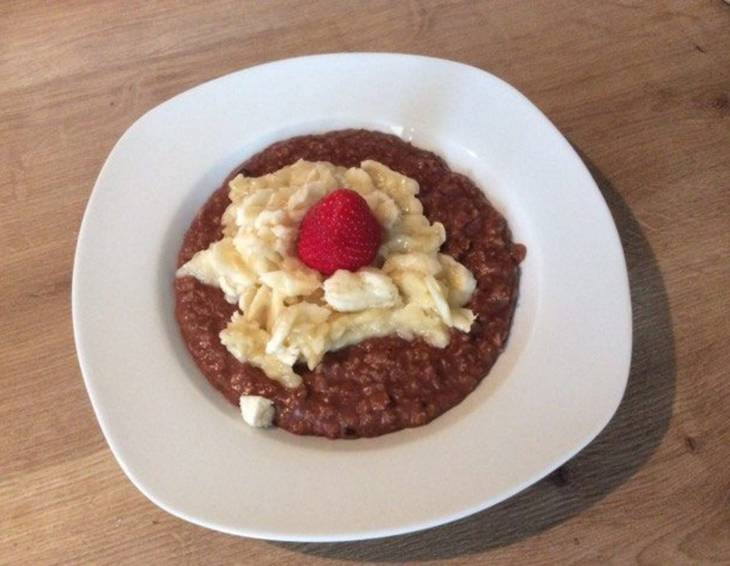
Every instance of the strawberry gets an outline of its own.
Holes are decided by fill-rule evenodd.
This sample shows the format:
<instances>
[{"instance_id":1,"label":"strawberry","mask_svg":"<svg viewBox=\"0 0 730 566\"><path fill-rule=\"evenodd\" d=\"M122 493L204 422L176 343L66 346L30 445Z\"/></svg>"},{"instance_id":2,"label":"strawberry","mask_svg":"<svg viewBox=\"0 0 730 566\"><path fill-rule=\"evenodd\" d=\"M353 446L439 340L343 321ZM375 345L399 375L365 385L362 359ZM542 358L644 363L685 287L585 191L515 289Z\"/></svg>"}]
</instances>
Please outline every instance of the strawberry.
<instances>
[{"instance_id":1,"label":"strawberry","mask_svg":"<svg viewBox=\"0 0 730 566\"><path fill-rule=\"evenodd\" d=\"M311 207L302 220L297 245L298 254L303 263L327 276L340 269L355 271L370 264L374 260L381 242L382 228L372 213L366 201L355 191L342 188L330 193Z\"/></svg>"}]
</instances>

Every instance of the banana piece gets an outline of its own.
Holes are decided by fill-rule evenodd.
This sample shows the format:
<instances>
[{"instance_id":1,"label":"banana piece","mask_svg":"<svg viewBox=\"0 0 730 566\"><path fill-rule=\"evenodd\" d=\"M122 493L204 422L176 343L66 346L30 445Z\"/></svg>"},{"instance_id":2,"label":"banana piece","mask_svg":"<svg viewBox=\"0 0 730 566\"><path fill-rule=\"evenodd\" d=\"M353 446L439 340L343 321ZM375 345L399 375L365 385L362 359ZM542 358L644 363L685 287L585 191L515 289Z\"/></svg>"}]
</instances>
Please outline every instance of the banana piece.
<instances>
[{"instance_id":1,"label":"banana piece","mask_svg":"<svg viewBox=\"0 0 730 566\"><path fill-rule=\"evenodd\" d=\"M438 222L430 224L424 215L406 214L395 224L389 237L382 247L385 255L419 252L430 254L437 252L445 240L445 230L442 224Z\"/></svg>"},{"instance_id":2,"label":"banana piece","mask_svg":"<svg viewBox=\"0 0 730 566\"><path fill-rule=\"evenodd\" d=\"M381 191L374 190L363 197L368 204L373 214L382 226L387 230L391 228L397 222L401 215L401 211L393 199Z\"/></svg>"},{"instance_id":3,"label":"banana piece","mask_svg":"<svg viewBox=\"0 0 730 566\"><path fill-rule=\"evenodd\" d=\"M388 309L370 309L357 312L337 314L333 315L328 336L329 350L335 350L358 343L367 338L384 336L394 333L392 310Z\"/></svg>"},{"instance_id":4,"label":"banana piece","mask_svg":"<svg viewBox=\"0 0 730 566\"><path fill-rule=\"evenodd\" d=\"M289 217L296 222L301 221L309 208L329 192L324 185L319 185L315 187L307 185L300 188L292 194L287 203L287 209Z\"/></svg>"},{"instance_id":5,"label":"banana piece","mask_svg":"<svg viewBox=\"0 0 730 566\"><path fill-rule=\"evenodd\" d=\"M254 178L238 175L228 183L230 203L221 218L223 238L197 254L177 271L178 276L190 275L207 284L222 288L227 300L239 307L220 336L221 343L239 360L261 368L267 376L287 387L297 387L302 381L292 367L303 360L313 370L326 353L372 337L396 334L409 340L419 337L435 347L447 346L451 327L468 333L475 318L473 312L465 307L477 285L470 271L448 255L437 253L446 237L443 225L429 222L418 197L419 183L377 162L364 160L361 166L347 169L324 162L300 161L270 174ZM323 281L322 276L301 263L294 255L298 224L312 205L328 193L340 187L351 188L361 194L384 229L385 237L379 253L383 269L366 268L354 273L341 270Z\"/></svg>"},{"instance_id":6,"label":"banana piece","mask_svg":"<svg viewBox=\"0 0 730 566\"><path fill-rule=\"evenodd\" d=\"M263 209L253 220L253 226L255 231L260 231L263 229L268 228L270 231L272 227L284 225L287 221L287 215L285 211L280 209L278 210Z\"/></svg>"},{"instance_id":7,"label":"banana piece","mask_svg":"<svg viewBox=\"0 0 730 566\"><path fill-rule=\"evenodd\" d=\"M301 270L286 270L282 269L261 274L259 279L262 283L270 288L279 292L283 298L311 295L321 284L320 279L312 270L307 271Z\"/></svg>"},{"instance_id":8,"label":"banana piece","mask_svg":"<svg viewBox=\"0 0 730 566\"><path fill-rule=\"evenodd\" d=\"M397 306L400 302L398 290L389 277L379 270L370 268L364 268L354 273L344 270L339 270L324 281L324 297L327 304L334 310L340 312L351 312L374 308L389 308Z\"/></svg>"},{"instance_id":9,"label":"banana piece","mask_svg":"<svg viewBox=\"0 0 730 566\"><path fill-rule=\"evenodd\" d=\"M433 255L420 252L415 252L407 254L394 254L387 258L382 268L383 272L387 274L399 271L411 271L431 275L438 275L442 270L442 263Z\"/></svg>"},{"instance_id":10,"label":"banana piece","mask_svg":"<svg viewBox=\"0 0 730 566\"><path fill-rule=\"evenodd\" d=\"M251 286L244 291L240 296L238 300L238 307L240 312L245 314L249 308L253 301L259 289L255 286Z\"/></svg>"},{"instance_id":11,"label":"banana piece","mask_svg":"<svg viewBox=\"0 0 730 566\"><path fill-rule=\"evenodd\" d=\"M294 305L290 307L285 307L278 318L274 323L270 337L266 345L265 350L266 354L275 354L283 345L294 324L297 314L297 310Z\"/></svg>"},{"instance_id":12,"label":"banana piece","mask_svg":"<svg viewBox=\"0 0 730 566\"><path fill-rule=\"evenodd\" d=\"M263 327L267 320L268 312L272 294L270 289L265 286L258 287L258 289L249 306L243 314L245 320L255 323L260 327Z\"/></svg>"},{"instance_id":13,"label":"banana piece","mask_svg":"<svg viewBox=\"0 0 730 566\"><path fill-rule=\"evenodd\" d=\"M310 369L314 369L321 360L327 350L326 337L329 331L329 325L327 321L331 314L331 310L309 303L299 303L297 317L287 338L287 342L291 347L296 348Z\"/></svg>"},{"instance_id":14,"label":"banana piece","mask_svg":"<svg viewBox=\"0 0 730 566\"><path fill-rule=\"evenodd\" d=\"M397 333L402 337L409 340L416 336L423 338L426 342L435 347L442 348L449 344L449 335L448 328L437 316L433 316L427 311L415 304L408 304L401 309L396 310L393 314L393 320L394 326L398 329Z\"/></svg>"},{"instance_id":15,"label":"banana piece","mask_svg":"<svg viewBox=\"0 0 730 566\"><path fill-rule=\"evenodd\" d=\"M413 205L413 198L419 191L419 186L416 181L397 172L378 162L370 160L366 160L361 163L360 167L370 175L376 188L384 192L393 199L402 210L409 212L409 205Z\"/></svg>"},{"instance_id":16,"label":"banana piece","mask_svg":"<svg viewBox=\"0 0 730 566\"><path fill-rule=\"evenodd\" d=\"M233 239L233 244L235 248L248 267L258 275L275 270L278 262L278 254L272 249L271 245L259 238L255 233L240 231Z\"/></svg>"},{"instance_id":17,"label":"banana piece","mask_svg":"<svg viewBox=\"0 0 730 566\"><path fill-rule=\"evenodd\" d=\"M471 298L476 288L476 281L472 273L463 265L450 256L445 254L438 254L438 260L445 271L445 279L448 289L448 300L451 305L460 307L466 304Z\"/></svg>"},{"instance_id":18,"label":"banana piece","mask_svg":"<svg viewBox=\"0 0 730 566\"><path fill-rule=\"evenodd\" d=\"M263 213L267 205L273 194L273 189L262 189L244 197L241 203L237 207L234 215L236 226L240 228L253 225L259 215Z\"/></svg>"},{"instance_id":19,"label":"banana piece","mask_svg":"<svg viewBox=\"0 0 730 566\"><path fill-rule=\"evenodd\" d=\"M373 193L376 189L371 176L364 170L360 168L354 167L347 170L344 175L344 184L364 197L369 194Z\"/></svg>"},{"instance_id":20,"label":"banana piece","mask_svg":"<svg viewBox=\"0 0 730 566\"><path fill-rule=\"evenodd\" d=\"M475 319L475 315L470 309L464 308L456 308L451 310L452 326L463 332L468 333Z\"/></svg>"},{"instance_id":21,"label":"banana piece","mask_svg":"<svg viewBox=\"0 0 730 566\"><path fill-rule=\"evenodd\" d=\"M290 335L303 334L302 327L306 327L306 330L310 330L314 327L325 323L331 313L328 309L310 303L302 302L283 308L279 317L275 320L270 338L266 345L265 350L267 354L286 357L280 359L289 365L293 365L298 357L301 348L295 348L297 354L292 361L288 363L289 356L286 348L292 346L291 341L287 341Z\"/></svg>"},{"instance_id":22,"label":"banana piece","mask_svg":"<svg viewBox=\"0 0 730 566\"><path fill-rule=\"evenodd\" d=\"M176 276L192 276L206 284L218 287L225 293L226 298L229 302L236 303L239 296L256 283L256 277L250 268L237 252L230 238L225 238L213 243L208 249L199 251L185 264L177 270Z\"/></svg>"},{"instance_id":23,"label":"banana piece","mask_svg":"<svg viewBox=\"0 0 730 566\"><path fill-rule=\"evenodd\" d=\"M424 309L429 309L432 305L432 301L430 293L426 285L423 273L412 271L395 271L390 276L397 286L406 304L412 304Z\"/></svg>"},{"instance_id":24,"label":"banana piece","mask_svg":"<svg viewBox=\"0 0 730 566\"><path fill-rule=\"evenodd\" d=\"M425 284L427 288L435 310L447 326L452 326L452 321L450 308L444 294L444 289L432 275L425 276Z\"/></svg>"},{"instance_id":25,"label":"banana piece","mask_svg":"<svg viewBox=\"0 0 730 566\"><path fill-rule=\"evenodd\" d=\"M265 349L269 335L254 322L248 321L238 313L235 313L227 326L219 335L221 342L235 358L242 362L248 362L264 370L268 377L277 381L286 387L292 388L301 385L301 377L293 371L290 366L282 362L274 356L267 355Z\"/></svg>"},{"instance_id":26,"label":"banana piece","mask_svg":"<svg viewBox=\"0 0 730 566\"><path fill-rule=\"evenodd\" d=\"M267 315L265 328L270 334L272 331L275 323L279 318L284 308L285 308L284 299L277 290L272 290L270 303Z\"/></svg>"}]
</instances>

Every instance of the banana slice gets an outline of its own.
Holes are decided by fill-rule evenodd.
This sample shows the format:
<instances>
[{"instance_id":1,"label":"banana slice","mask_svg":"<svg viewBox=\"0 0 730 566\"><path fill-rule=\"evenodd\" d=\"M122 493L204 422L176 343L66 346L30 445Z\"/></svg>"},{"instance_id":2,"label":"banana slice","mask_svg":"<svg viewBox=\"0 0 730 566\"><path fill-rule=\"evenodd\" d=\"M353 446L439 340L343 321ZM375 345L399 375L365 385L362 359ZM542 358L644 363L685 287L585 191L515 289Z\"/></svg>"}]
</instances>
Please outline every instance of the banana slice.
<instances>
[{"instance_id":1,"label":"banana slice","mask_svg":"<svg viewBox=\"0 0 730 566\"><path fill-rule=\"evenodd\" d=\"M265 350L267 354L276 354L282 351L285 346L290 343L285 344L289 335L297 332L297 327L316 326L324 323L330 317L330 310L310 303L302 302L283 308L280 314L274 323L270 340L267 342ZM302 330L298 330L301 335Z\"/></svg>"},{"instance_id":2,"label":"banana slice","mask_svg":"<svg viewBox=\"0 0 730 566\"><path fill-rule=\"evenodd\" d=\"M425 285L428 290L435 309L445 324L451 327L452 323L451 312L447 301L444 295L444 289L434 277L429 275L425 277Z\"/></svg>"},{"instance_id":3,"label":"banana slice","mask_svg":"<svg viewBox=\"0 0 730 566\"><path fill-rule=\"evenodd\" d=\"M424 216L417 182L375 161L364 161L360 166L347 169L324 162L299 161L270 174L252 178L239 175L230 181L229 204L221 218L223 238L197 254L177 271L178 276L190 275L207 284L221 288L227 300L239 307L220 336L221 343L239 360L261 368L267 376L287 387L297 387L302 381L292 368L299 361L314 369L326 353L376 336L397 335L409 340L419 337L435 347L447 346L451 327L468 333L476 317L467 307L477 283L467 268L448 255L437 253L447 237L442 224L432 223ZM317 201L338 187L348 187L361 194L385 230L385 239L379 251L382 268L369 267L354 273L341 270L325 280L294 257L298 223Z\"/></svg>"},{"instance_id":4,"label":"banana slice","mask_svg":"<svg viewBox=\"0 0 730 566\"><path fill-rule=\"evenodd\" d=\"M266 345L265 350L266 354L274 354L283 347L284 342L291 330L295 321L297 314L297 310L295 306L283 308L280 315L273 325L271 336Z\"/></svg>"},{"instance_id":5,"label":"banana slice","mask_svg":"<svg viewBox=\"0 0 730 566\"><path fill-rule=\"evenodd\" d=\"M238 308L241 313L246 313L253 301L258 291L258 288L254 286L251 286L242 293L239 298L238 303Z\"/></svg>"},{"instance_id":6,"label":"banana slice","mask_svg":"<svg viewBox=\"0 0 730 566\"><path fill-rule=\"evenodd\" d=\"M438 275L442 270L442 263L433 255L420 252L414 252L407 254L399 254L391 255L385 262L382 269L386 274L398 271L408 271L417 272L430 275Z\"/></svg>"},{"instance_id":7,"label":"banana slice","mask_svg":"<svg viewBox=\"0 0 730 566\"><path fill-rule=\"evenodd\" d=\"M176 276L192 276L206 284L218 287L225 293L226 298L229 302L236 303L239 296L256 283L256 276L237 252L230 238L225 238L213 243L208 249L199 251L185 264L177 270Z\"/></svg>"},{"instance_id":8,"label":"banana slice","mask_svg":"<svg viewBox=\"0 0 730 566\"><path fill-rule=\"evenodd\" d=\"M395 333L392 315L394 311L389 309L370 309L351 313L333 314L328 339L329 350L335 350L358 343L367 338L384 336Z\"/></svg>"},{"instance_id":9,"label":"banana slice","mask_svg":"<svg viewBox=\"0 0 730 566\"><path fill-rule=\"evenodd\" d=\"M370 175L376 188L384 192L392 198L402 210L409 212L409 205L413 205L413 198L419 191L419 185L415 180L394 171L381 163L370 160L366 160L361 163L361 168Z\"/></svg>"},{"instance_id":10,"label":"banana slice","mask_svg":"<svg viewBox=\"0 0 730 566\"><path fill-rule=\"evenodd\" d=\"M304 216L309 208L329 192L323 183L313 187L308 185L302 187L292 194L287 203L287 209L289 217L295 222L299 222Z\"/></svg>"},{"instance_id":11,"label":"banana slice","mask_svg":"<svg viewBox=\"0 0 730 566\"><path fill-rule=\"evenodd\" d=\"M344 175L345 185L353 190L354 190L364 197L369 194L374 192L376 189L371 176L364 170L360 168L354 167L347 170Z\"/></svg>"},{"instance_id":12,"label":"banana slice","mask_svg":"<svg viewBox=\"0 0 730 566\"><path fill-rule=\"evenodd\" d=\"M381 247L381 254L387 257L393 254L400 254L417 252L431 254L436 253L446 239L445 230L442 224L438 222L432 224L421 214L405 214L394 225L387 239Z\"/></svg>"},{"instance_id":13,"label":"banana slice","mask_svg":"<svg viewBox=\"0 0 730 566\"><path fill-rule=\"evenodd\" d=\"M389 229L397 222L401 215L401 211L393 199L384 193L376 190L364 195L364 198L376 218L385 229Z\"/></svg>"},{"instance_id":14,"label":"banana slice","mask_svg":"<svg viewBox=\"0 0 730 566\"><path fill-rule=\"evenodd\" d=\"M398 329L397 333L402 337L409 340L416 336L423 338L426 342L433 346L442 348L449 344L449 335L448 328L438 317L431 314L415 304L407 304L406 306L395 311L392 316L394 326Z\"/></svg>"},{"instance_id":15,"label":"banana slice","mask_svg":"<svg viewBox=\"0 0 730 566\"><path fill-rule=\"evenodd\" d=\"M451 305L460 307L466 304L471 298L476 288L476 281L472 273L463 265L450 256L445 254L438 254L438 260L444 269L448 290L448 300Z\"/></svg>"},{"instance_id":16,"label":"banana slice","mask_svg":"<svg viewBox=\"0 0 730 566\"><path fill-rule=\"evenodd\" d=\"M259 327L263 327L266 323L272 294L270 289L265 286L258 287L258 289L250 304L244 313L245 320L256 323Z\"/></svg>"},{"instance_id":17,"label":"banana slice","mask_svg":"<svg viewBox=\"0 0 730 566\"><path fill-rule=\"evenodd\" d=\"M306 272L303 270L278 270L261 274L260 279L263 284L280 293L283 298L291 297L306 296L312 293L321 285L320 278L312 271Z\"/></svg>"},{"instance_id":18,"label":"banana slice","mask_svg":"<svg viewBox=\"0 0 730 566\"><path fill-rule=\"evenodd\" d=\"M462 308L457 308L451 310L452 326L463 332L468 333L476 317L470 309Z\"/></svg>"},{"instance_id":19,"label":"banana slice","mask_svg":"<svg viewBox=\"0 0 730 566\"><path fill-rule=\"evenodd\" d=\"M432 301L430 293L426 285L423 273L411 271L395 271L390 276L397 286L406 304L412 304L418 306L423 309L429 309L432 305Z\"/></svg>"},{"instance_id":20,"label":"banana slice","mask_svg":"<svg viewBox=\"0 0 730 566\"><path fill-rule=\"evenodd\" d=\"M269 335L254 322L248 321L239 314L235 313L227 326L219 335L221 342L235 358L242 362L248 362L264 370L268 377L290 388L299 386L301 382L301 377L293 371L291 367L274 356L267 355L265 349Z\"/></svg>"},{"instance_id":21,"label":"banana slice","mask_svg":"<svg viewBox=\"0 0 730 566\"><path fill-rule=\"evenodd\" d=\"M343 312L351 312L377 308L389 308L397 306L400 302L398 290L389 277L378 269L364 268L354 273L344 270L339 270L323 282L325 302L336 311Z\"/></svg>"}]
</instances>

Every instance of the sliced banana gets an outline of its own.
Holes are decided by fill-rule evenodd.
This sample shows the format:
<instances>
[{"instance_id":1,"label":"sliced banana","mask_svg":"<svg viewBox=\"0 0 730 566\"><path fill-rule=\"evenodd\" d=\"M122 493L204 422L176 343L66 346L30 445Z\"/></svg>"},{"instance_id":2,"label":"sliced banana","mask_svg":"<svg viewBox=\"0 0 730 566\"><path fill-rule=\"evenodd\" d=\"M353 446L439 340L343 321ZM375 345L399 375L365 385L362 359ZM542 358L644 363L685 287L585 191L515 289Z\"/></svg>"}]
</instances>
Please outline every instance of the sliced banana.
<instances>
[{"instance_id":1,"label":"sliced banana","mask_svg":"<svg viewBox=\"0 0 730 566\"><path fill-rule=\"evenodd\" d=\"M451 311L452 326L463 332L468 333L475 319L475 315L470 309L462 308L456 308Z\"/></svg>"},{"instance_id":2,"label":"sliced banana","mask_svg":"<svg viewBox=\"0 0 730 566\"><path fill-rule=\"evenodd\" d=\"M430 309L432 305L430 293L426 285L423 273L411 271L395 271L390 276L397 286L403 298L404 303L416 305L423 309Z\"/></svg>"},{"instance_id":3,"label":"sliced banana","mask_svg":"<svg viewBox=\"0 0 730 566\"><path fill-rule=\"evenodd\" d=\"M363 161L360 166L347 169L324 162L300 161L260 178L238 175L229 182L229 204L221 218L223 238L198 253L177 271L178 276L190 275L204 283L219 287L228 301L239 306L219 338L234 358L261 368L267 376L287 387L297 387L302 381L292 368L299 361L314 369L326 353L376 336L397 335L409 340L419 337L435 347L447 346L450 326L467 333L475 319L472 311L464 307L475 291L476 281L468 269L448 255L437 253L447 237L442 224L432 223L424 216L417 182L375 161ZM297 260L295 247L299 222L315 202L339 187L351 188L361 194L384 229L384 240L378 253L383 268L370 267L353 272L341 270L326 279Z\"/></svg>"},{"instance_id":4,"label":"sliced banana","mask_svg":"<svg viewBox=\"0 0 730 566\"><path fill-rule=\"evenodd\" d=\"M301 377L294 372L292 368L275 357L267 354L265 350L269 334L255 323L244 319L241 315L235 313L227 326L220 334L221 343L225 346L232 355L242 362L248 362L264 370L267 376L289 388L296 387L301 384Z\"/></svg>"},{"instance_id":5,"label":"sliced banana","mask_svg":"<svg viewBox=\"0 0 730 566\"><path fill-rule=\"evenodd\" d=\"M256 323L259 327L264 327L267 321L269 308L271 303L272 294L270 288L261 285L257 290L247 309L243 313L244 318L248 321Z\"/></svg>"},{"instance_id":6,"label":"sliced banana","mask_svg":"<svg viewBox=\"0 0 730 566\"><path fill-rule=\"evenodd\" d=\"M352 313L335 314L332 319L328 339L330 350L336 350L362 341L367 338L384 336L395 333L393 325L392 309L369 309Z\"/></svg>"},{"instance_id":7,"label":"sliced banana","mask_svg":"<svg viewBox=\"0 0 730 566\"><path fill-rule=\"evenodd\" d=\"M311 270L306 271L302 270L285 270L284 269L260 274L260 281L266 286L279 292L285 298L290 297L307 296L314 292L321 284L320 277Z\"/></svg>"},{"instance_id":8,"label":"sliced banana","mask_svg":"<svg viewBox=\"0 0 730 566\"><path fill-rule=\"evenodd\" d=\"M476 288L476 281L472 273L463 265L450 256L445 254L439 254L438 259L445 271L448 290L448 299L450 304L459 307L465 305L471 298Z\"/></svg>"},{"instance_id":9,"label":"sliced banana","mask_svg":"<svg viewBox=\"0 0 730 566\"><path fill-rule=\"evenodd\" d=\"M432 275L428 275L424 278L426 287L428 289L430 297L433 303L435 310L446 325L451 326L452 324L451 311L445 296L445 291L444 286L437 281Z\"/></svg>"},{"instance_id":10,"label":"sliced banana","mask_svg":"<svg viewBox=\"0 0 730 566\"><path fill-rule=\"evenodd\" d=\"M398 289L390 278L380 270L371 268L365 268L355 272L351 272L344 270L338 270L324 282L324 297L327 304L334 310L340 312L351 312L377 308L389 308L397 306L400 302Z\"/></svg>"},{"instance_id":11,"label":"sliced banana","mask_svg":"<svg viewBox=\"0 0 730 566\"><path fill-rule=\"evenodd\" d=\"M392 228L401 216L401 210L393 199L381 191L375 190L365 195L364 198L376 218L379 222L386 230Z\"/></svg>"},{"instance_id":12,"label":"sliced banana","mask_svg":"<svg viewBox=\"0 0 730 566\"><path fill-rule=\"evenodd\" d=\"M345 172L344 176L345 186L346 186L359 193L363 197L376 191L375 185L372 178L364 169L356 167L352 167Z\"/></svg>"},{"instance_id":13,"label":"sliced banana","mask_svg":"<svg viewBox=\"0 0 730 566\"><path fill-rule=\"evenodd\" d=\"M361 168L370 175L376 188L388 194L398 205L402 210L409 211L409 205L412 205L412 197L419 193L419 186L416 181L406 176L396 172L379 162L370 160L366 160L361 163Z\"/></svg>"},{"instance_id":14,"label":"sliced banana","mask_svg":"<svg viewBox=\"0 0 730 566\"><path fill-rule=\"evenodd\" d=\"M407 339L411 339L415 336L421 337L428 343L433 346L442 348L449 344L449 336L448 327L437 317L415 304L408 304L401 309L396 310L393 314L394 325L397 329L397 333L402 337Z\"/></svg>"},{"instance_id":15,"label":"sliced banana","mask_svg":"<svg viewBox=\"0 0 730 566\"><path fill-rule=\"evenodd\" d=\"M255 274L235 250L232 240L226 237L212 244L208 249L199 251L185 264L177 270L177 276L191 276L206 284L216 286L223 290L228 301L233 303L237 302L239 296L257 282Z\"/></svg>"},{"instance_id":16,"label":"sliced banana","mask_svg":"<svg viewBox=\"0 0 730 566\"><path fill-rule=\"evenodd\" d=\"M382 269L386 273L392 273L398 271L408 272L408 271L421 273L431 275L438 275L442 270L442 263L432 254L428 254L420 252L415 252L407 254L395 254L390 256L385 262Z\"/></svg>"}]
</instances>

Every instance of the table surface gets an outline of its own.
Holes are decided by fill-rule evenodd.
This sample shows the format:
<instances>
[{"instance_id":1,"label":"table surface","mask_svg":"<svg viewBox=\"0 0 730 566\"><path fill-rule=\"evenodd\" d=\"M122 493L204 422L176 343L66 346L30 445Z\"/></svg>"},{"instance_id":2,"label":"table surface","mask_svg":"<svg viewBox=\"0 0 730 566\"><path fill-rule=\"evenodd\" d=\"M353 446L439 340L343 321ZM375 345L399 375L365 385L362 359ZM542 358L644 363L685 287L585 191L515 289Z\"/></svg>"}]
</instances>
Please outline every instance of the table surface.
<instances>
[{"instance_id":1,"label":"table surface","mask_svg":"<svg viewBox=\"0 0 730 566\"><path fill-rule=\"evenodd\" d=\"M726 343L730 330L730 7L720 0L674 1L412 1L314 2L3 2L0 6L0 281L0 423L0 562L153 563L319 563L436 561L470 563L730 563L730 349ZM74 350L70 312L71 269L80 221L96 175L115 141L145 110L198 83L261 62L310 53L368 50L419 53L466 62L501 76L531 98L569 138L589 166L613 212L626 252L633 298L635 342L628 390L615 418L593 443L551 476L504 503L466 519L424 532L377 541L331 544L270 543L227 536L183 522L154 507L125 477L104 442L85 391Z\"/></svg>"}]
</instances>

